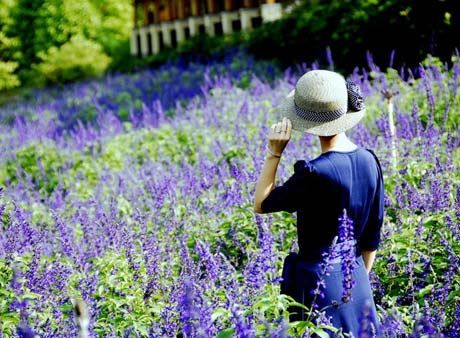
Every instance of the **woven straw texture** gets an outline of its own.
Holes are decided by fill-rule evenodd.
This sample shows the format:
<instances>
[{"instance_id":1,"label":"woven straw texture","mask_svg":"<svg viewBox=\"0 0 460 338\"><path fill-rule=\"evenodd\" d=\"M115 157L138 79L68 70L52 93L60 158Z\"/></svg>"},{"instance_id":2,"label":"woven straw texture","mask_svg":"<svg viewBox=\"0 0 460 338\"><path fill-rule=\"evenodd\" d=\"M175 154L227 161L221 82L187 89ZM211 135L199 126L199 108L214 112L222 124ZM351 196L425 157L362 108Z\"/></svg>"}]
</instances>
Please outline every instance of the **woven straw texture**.
<instances>
[{"instance_id":1,"label":"woven straw texture","mask_svg":"<svg viewBox=\"0 0 460 338\"><path fill-rule=\"evenodd\" d=\"M286 117L290 119L292 123L292 129L295 130L322 136L331 136L345 131L356 125L363 117L365 113L365 108L359 111L355 112L349 109L348 104L348 93L345 79L340 74L325 70L314 70L304 74L297 82L294 90L289 93L285 100L277 109L279 119ZM330 113L335 111L344 112L341 116L331 121L324 122L305 119L304 115L296 113L296 103L298 112L300 108L305 111L312 111L316 116L323 112L326 116L338 115Z\"/></svg>"}]
</instances>

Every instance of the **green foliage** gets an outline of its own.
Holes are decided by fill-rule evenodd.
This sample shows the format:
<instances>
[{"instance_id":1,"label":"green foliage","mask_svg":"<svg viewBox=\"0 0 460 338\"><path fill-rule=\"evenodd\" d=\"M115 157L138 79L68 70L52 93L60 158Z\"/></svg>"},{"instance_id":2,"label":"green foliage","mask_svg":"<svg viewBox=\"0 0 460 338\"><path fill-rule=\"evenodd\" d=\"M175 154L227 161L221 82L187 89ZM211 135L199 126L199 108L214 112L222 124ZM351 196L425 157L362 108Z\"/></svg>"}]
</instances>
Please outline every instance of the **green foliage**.
<instances>
[{"instance_id":1,"label":"green foliage","mask_svg":"<svg viewBox=\"0 0 460 338\"><path fill-rule=\"evenodd\" d=\"M14 293L11 289L7 287L10 280L11 280L13 273L10 267L6 264L4 260L0 260L0 323L0 328L4 335L12 336L15 331L15 326L19 321L19 314L15 312L10 311L9 308L11 303L15 297Z\"/></svg>"},{"instance_id":2,"label":"green foliage","mask_svg":"<svg viewBox=\"0 0 460 338\"><path fill-rule=\"evenodd\" d=\"M83 1L61 0L46 0L38 12L35 24L37 28L35 34L35 49L37 53L48 50L52 46L58 47L69 41L70 38L77 35L82 35L87 39L95 42L102 46L105 53L117 57L120 48L128 42L132 27L132 3L129 1L121 1L107 0L101 1L87 0Z\"/></svg>"},{"instance_id":3,"label":"green foliage","mask_svg":"<svg viewBox=\"0 0 460 338\"><path fill-rule=\"evenodd\" d=\"M10 61L5 62L1 61L0 62L0 91L14 88L19 86L21 82L20 81L18 77L14 72L18 66L18 63Z\"/></svg>"},{"instance_id":4,"label":"green foliage","mask_svg":"<svg viewBox=\"0 0 460 338\"><path fill-rule=\"evenodd\" d=\"M50 196L59 183L64 188L71 186L76 186L75 194L81 198L88 198L99 181L100 175L104 169L119 171L127 168L134 160L137 166L149 161L167 161L172 164L178 164L185 161L193 165L197 160L197 146L206 147L210 144L198 135L193 135L187 128L175 131L170 125L164 125L160 129L136 131L118 136L106 142L103 149L99 147L88 147L84 152L59 152L55 146L50 144L33 143L17 150L13 158L5 159L0 165L0 186L13 185L28 177L43 196ZM36 219L48 219L47 215L40 212L41 206L35 205L30 211L36 211ZM130 208L126 201L119 201L125 211ZM93 159L96 154L98 159ZM67 170L65 175L62 173Z\"/></svg>"},{"instance_id":5,"label":"green foliage","mask_svg":"<svg viewBox=\"0 0 460 338\"><path fill-rule=\"evenodd\" d=\"M101 46L112 62L109 66L111 70L129 71L146 65L155 66L180 56L208 56L221 54L233 47L243 45L258 57L272 59L285 65L318 59L325 62L325 48L330 47L338 69L350 70L357 65L366 65L365 52L372 51L376 64L387 64L391 50L396 50L395 64L402 65L400 59L415 66L429 51L446 60L459 44L460 30L459 9L453 1L430 0L422 2L413 0L404 3L396 0L375 1L367 0L357 2L335 0L321 1L303 1L281 20L268 23L250 32L239 32L221 37L196 36L180 44L177 49L165 49L157 55L139 59L130 55L129 40L132 28L133 5L131 1L105 0L101 1L91 0L76 1L68 0L1 0L0 22L5 22L5 36L17 39L18 43L7 53L16 55L11 59L3 60L19 62L14 74L19 75L22 83L40 85L35 79L37 74L29 69L30 65L39 63L52 64L53 60L47 60L50 48L54 47L58 49L76 36L80 36ZM93 71L81 76L65 75L71 80L94 75ZM4 88L19 84L8 77L8 84ZM246 88L248 84L243 77L241 81L241 88ZM54 81L56 77L44 75L47 81ZM107 66L97 68L105 70Z\"/></svg>"},{"instance_id":6,"label":"green foliage","mask_svg":"<svg viewBox=\"0 0 460 338\"><path fill-rule=\"evenodd\" d=\"M96 29L96 41L103 47L105 52L113 59L114 69L118 69L117 66L119 66L130 57L129 44L129 40L133 25L133 10L132 1L126 0L92 0L92 4L96 10L100 19Z\"/></svg>"},{"instance_id":7,"label":"green foliage","mask_svg":"<svg viewBox=\"0 0 460 338\"><path fill-rule=\"evenodd\" d=\"M251 203L226 208L212 216L200 215L189 208L191 197L179 192L184 181L179 176L170 193L180 195L166 202L160 210L152 208L152 203L136 203L129 194L120 194L117 188L99 180L103 176L115 176L122 171L123 184L136 184L136 191L143 188L140 180L131 180L130 172L143 169L143 165L151 161L168 169L184 163L196 166L203 157L207 157L222 170L229 170L232 165L245 164L248 172L252 171L249 149L235 141L235 115L246 92L234 86L231 91L215 88L209 92L211 99L224 98L225 103L234 102L214 111L223 128L209 123L202 107L195 108L192 117L207 128L180 123L174 127L164 124L156 129L133 129L129 123L124 123L125 133L99 140L79 151L36 142L12 151L12 158L3 157L0 161L0 185L14 184L27 179L35 183L26 185L34 193L49 197L61 182L68 201L90 199L96 187L101 202L113 197L113 210L120 218L120 224L125 224L136 233L155 234L162 243L175 241L182 235L187 234L186 244L193 259L198 263L198 254L194 248L198 240L207 243L211 251L226 258L239 270L243 269L251 254L261 252L257 227ZM386 209L385 231L386 237L373 270L378 276L386 293L379 303L395 309L409 327L414 323L413 313L433 291L441 290L450 265L443 238L449 243L455 256L460 253L460 245L448 230L446 216L454 211L407 210L398 204L398 196L395 190L403 182L421 194L431 193L429 187L424 186L427 174L434 173L440 184L449 183L454 188L460 181L458 170L443 176L436 172L436 163L422 159L416 138L408 140L402 138L398 140L401 149L411 149L406 158L402 158L399 169L406 171L385 177L385 190L388 194L389 205ZM103 255L89 258L92 270L83 272L68 256L41 257L39 271L45 272L48 267L57 262L72 269L72 275L64 290L51 290L74 297L81 297L79 284L90 275L98 277L95 292L88 296L95 300L98 317L94 319L95 331L102 335L109 333L122 335L125 328L132 328L140 336L144 336L148 327L159 319L160 313L168 303L168 291L182 266L178 254L167 260L158 259L160 265L172 266L170 276L161 275L165 270L160 268L161 290L145 298L145 289L150 277L144 265L145 254L139 246L132 252L124 252L115 245L115 250L107 250ZM279 294L279 287L270 281L280 275L281 255L287 252L296 236L295 220L290 213L276 213L269 218L270 230L274 235L274 263L278 271L267 277L267 284L252 297L246 311L271 321L287 316L286 308L293 300ZM38 299L24 287L22 295L14 295L8 285L12 277L12 270L0 258L0 320L3 334L12 337L20 315L7 309L13 300L30 299L36 309L38 304L46 304L38 311L33 311L31 321L43 323L51 321L50 327L58 327L53 316L54 310L65 315L70 309L70 304L65 303L56 310L54 302ZM420 80L416 81L399 95L398 108L406 113L415 99L419 105L424 123L429 114ZM219 189L203 189L195 205L199 207L219 201L219 194L237 185L235 177L223 175L212 182L203 182ZM175 227L171 234L168 225L170 217L160 218L154 229L150 220L145 226L135 219L138 207L162 215L167 208L174 209L174 218L187 220L186 227ZM22 207L32 214L31 223L39 229L42 225L54 230L49 206L37 199L35 203ZM325 327L318 327L310 322L289 323L289 333L300 337L304 331L326 338ZM231 312L224 308L217 308L211 317L224 323L218 337L231 337L235 332L230 323ZM452 311L456 296L460 297L460 278L457 274L448 293L449 307L445 312L455 321ZM115 99L120 106L119 117L128 114L129 103L133 99L129 93L123 91ZM259 136L261 119L252 121L246 130L251 143ZM437 98L439 105L435 112L435 122L439 123L446 101L459 102L457 93L453 98ZM381 98L378 92L369 97L373 120L381 115L378 102ZM23 272L31 268L29 253L16 258ZM226 300L224 291L210 288L206 296ZM91 121L96 111L89 109L76 114L85 121ZM260 116L265 116L266 111L271 108L271 102L266 98L260 102ZM237 186L242 195L253 192L253 184L249 183ZM78 224L73 228L76 240L83 241L83 227ZM0 230L8 224L8 213L12 211L10 203L0 222ZM394 86L402 86L393 69L389 69L389 79L394 80ZM240 270L228 276L239 281L244 280ZM422 258L430 256L430 268L422 267ZM443 85L432 80L433 89L436 93ZM257 326L257 336L264 336L265 327ZM454 163L459 163L460 153L458 148L453 157ZM459 115L454 104L452 118L457 122ZM428 66L441 67L440 61L434 59ZM431 234L431 241L419 241L418 232L425 239ZM445 153L436 158L442 161L450 154L441 149ZM246 88L248 79L243 77L240 87ZM410 274L407 269L411 262L416 262ZM81 101L77 98L71 103L77 107ZM115 221L109 228L115 230L118 225ZM413 292L415 284L423 286ZM210 141L218 141L218 149L212 149L217 143ZM71 214L75 211L70 208L65 211ZM239 67L237 62L228 67Z\"/></svg>"},{"instance_id":8,"label":"green foliage","mask_svg":"<svg viewBox=\"0 0 460 338\"><path fill-rule=\"evenodd\" d=\"M58 48L53 46L45 53L41 51L38 55L42 62L33 67L47 82L56 83L64 83L75 80L90 77L94 77L100 75L105 71L109 64L111 59L103 51L100 45L79 35L75 35L67 42Z\"/></svg>"},{"instance_id":9,"label":"green foliage","mask_svg":"<svg viewBox=\"0 0 460 338\"><path fill-rule=\"evenodd\" d=\"M27 146L16 152L15 158L6 161L0 176L0 184L4 185L8 182L16 183L21 175L28 175L39 191L40 190L49 193L56 187L59 182L59 172L63 165L63 158L59 153L55 147L48 145L30 145L32 146Z\"/></svg>"},{"instance_id":10,"label":"green foliage","mask_svg":"<svg viewBox=\"0 0 460 338\"><path fill-rule=\"evenodd\" d=\"M7 26L12 23L12 19L10 15L11 8L14 7L16 0L0 0L0 26Z\"/></svg>"},{"instance_id":11,"label":"green foliage","mask_svg":"<svg viewBox=\"0 0 460 338\"><path fill-rule=\"evenodd\" d=\"M97 28L100 24L98 14L96 10L90 1L49 0L45 0L43 4L38 11L34 22L35 34L33 43L36 55L40 58L40 53L47 51L52 47L59 47L68 42L71 37L80 35L90 40L94 40L96 37Z\"/></svg>"},{"instance_id":12,"label":"green foliage","mask_svg":"<svg viewBox=\"0 0 460 338\"><path fill-rule=\"evenodd\" d=\"M317 59L326 62L325 49L330 46L335 60L337 68L351 70L354 66L366 64L365 55L366 51L372 51L377 65L388 64L391 50L396 50L396 64L402 64L400 60L410 64L415 64L425 57L426 53L432 51L447 60L460 41L459 27L460 29L459 8L455 1L444 1L438 0L420 1L414 0L402 2L397 0L377 1L373 0L353 1L332 0L324 1L309 1L305 0L282 20L267 24L253 31L247 42L250 51L263 58L277 58L285 64ZM450 21L445 20L446 13L450 13Z\"/></svg>"},{"instance_id":13,"label":"green foliage","mask_svg":"<svg viewBox=\"0 0 460 338\"><path fill-rule=\"evenodd\" d=\"M18 44L18 40L7 36L6 32L12 21L10 15L11 7L13 7L14 1L12 0L0 0L0 91L7 90L20 86L21 82L15 72L19 65L17 62L13 61L17 53L15 55L15 50Z\"/></svg>"},{"instance_id":14,"label":"green foliage","mask_svg":"<svg viewBox=\"0 0 460 338\"><path fill-rule=\"evenodd\" d=\"M115 252L107 252L105 256L97 258L94 263L94 267L98 272L99 278L94 297L100 304L96 327L94 328L95 332L103 335L115 327L117 336L121 336L127 328L132 328L134 332L141 336L148 336L148 331L156 316L156 306L148 304L155 301L155 297L151 298L149 303L144 301L144 289L147 279L140 279L136 278L137 273L132 268L128 261L123 253ZM144 267L138 272L147 277L146 272ZM136 263L141 263L141 258L139 255Z\"/></svg>"},{"instance_id":15,"label":"green foliage","mask_svg":"<svg viewBox=\"0 0 460 338\"><path fill-rule=\"evenodd\" d=\"M192 138L192 134L185 128L182 130L174 130L170 125L165 125L160 128L155 130L144 130L140 132L136 131L115 137L107 143L101 156L101 161L113 168L121 169L125 167L124 159L128 156L139 164L145 163L147 161L156 161L161 162L166 160L172 164L177 164L183 161L193 164L196 162L196 150L198 145L206 147L202 138L196 139Z\"/></svg>"},{"instance_id":16,"label":"green foliage","mask_svg":"<svg viewBox=\"0 0 460 338\"><path fill-rule=\"evenodd\" d=\"M141 59L129 58L122 66L125 71L145 65L157 65L180 56L201 56L220 55L230 48L241 45L247 48L252 54L261 59L268 59L286 66L307 61L318 60L324 65L328 62L325 53L327 47L331 48L335 68L345 71L352 71L355 66L367 66L365 55L368 50L374 55L373 59L377 65L388 65L392 50L396 51L394 65L410 64L416 66L429 52L434 53L447 62L460 43L460 15L459 8L454 1L431 0L422 2L415 0L404 2L393 0L376 1L372 0L354 1L346 0L309 1L304 0L280 20L267 23L249 32L239 32L219 37L200 35L183 42L175 49L165 49L158 54ZM246 85L242 80L242 89Z\"/></svg>"},{"instance_id":17,"label":"green foliage","mask_svg":"<svg viewBox=\"0 0 460 338\"><path fill-rule=\"evenodd\" d=\"M129 56L129 38L132 27L132 2L127 0L120 1L110 0L99 1L93 0L74 1L70 0L1 0L0 5L0 50L3 59L7 55L7 60L0 61L17 61L17 66L11 71L12 66L8 65L8 74L12 73L15 77L19 76L23 83L30 85L40 85L51 82L64 82L98 75L105 71L113 58L117 65L122 65L122 60ZM5 76L5 68L0 73L0 90L19 85L19 82ZM14 44L5 44L4 41L14 41ZM37 76L46 80L37 82Z\"/></svg>"},{"instance_id":18,"label":"green foliage","mask_svg":"<svg viewBox=\"0 0 460 338\"><path fill-rule=\"evenodd\" d=\"M16 184L20 181L26 179L30 179L40 193L44 196L49 196L60 183L65 189L70 183L75 184L77 188L76 193L82 197L87 197L91 190L98 181L98 175L96 171L97 166L102 164L96 164L88 158L89 153L70 153L66 154L59 152L54 145L48 144L33 143L16 151L14 158L6 159L0 166L0 186L4 186L8 184ZM41 212L42 208L38 205L30 206L35 218L43 220L48 218L46 213ZM69 170L68 175L63 176L62 173L67 167Z\"/></svg>"},{"instance_id":19,"label":"green foliage","mask_svg":"<svg viewBox=\"0 0 460 338\"><path fill-rule=\"evenodd\" d=\"M452 248L455 252L460 252L460 245L453 240L450 234L446 232L444 224L446 215L441 212L428 217L421 215L415 218L406 217L400 229L394 232L386 243L382 255L392 258L393 262L389 263L383 260L376 260L375 272L380 278L386 290L385 301L390 302L392 298L402 294L407 295L401 307L417 303L422 307L427 294L434 288L441 288L445 281L445 276L449 267L449 260L442 242L443 238L454 244ZM416 230L421 235L425 233L432 233L432 242L421 242L416 235ZM449 293L451 304L454 304L454 297L460 293L458 291ZM423 258L430 259L431 263L429 267L421 265ZM409 274L406 267L412 263L409 262L417 262ZM452 285L459 285L460 277L456 277ZM417 284L418 292L414 293L414 284Z\"/></svg>"},{"instance_id":20,"label":"green foliage","mask_svg":"<svg viewBox=\"0 0 460 338\"><path fill-rule=\"evenodd\" d=\"M31 262L31 254L28 253L21 256L13 256L10 260L0 259L0 329L4 336L10 337L14 337L16 333L16 328L20 321L20 314L18 310L10 309L10 306L15 302L35 302L40 297L35 293L31 292L28 288L24 287L19 293L15 293L11 287L11 282L13 278L13 265L22 274ZM21 279L16 276L16 283L21 283Z\"/></svg>"},{"instance_id":21,"label":"green foliage","mask_svg":"<svg viewBox=\"0 0 460 338\"><path fill-rule=\"evenodd\" d=\"M224 54L229 47L236 46L245 39L245 33L236 32L235 34L218 37L220 36L213 37L202 34L185 41L178 46L177 50L179 54L209 55L214 54Z\"/></svg>"},{"instance_id":22,"label":"green foliage","mask_svg":"<svg viewBox=\"0 0 460 338\"><path fill-rule=\"evenodd\" d=\"M43 4L45 0L17 0L15 4L11 9L11 13L12 21L8 29L8 36L17 38L19 42L18 51L21 55L17 60L20 65L20 70L28 69L32 63L38 61L37 54L38 51L35 45L35 35L37 14L40 8Z\"/></svg>"}]
</instances>

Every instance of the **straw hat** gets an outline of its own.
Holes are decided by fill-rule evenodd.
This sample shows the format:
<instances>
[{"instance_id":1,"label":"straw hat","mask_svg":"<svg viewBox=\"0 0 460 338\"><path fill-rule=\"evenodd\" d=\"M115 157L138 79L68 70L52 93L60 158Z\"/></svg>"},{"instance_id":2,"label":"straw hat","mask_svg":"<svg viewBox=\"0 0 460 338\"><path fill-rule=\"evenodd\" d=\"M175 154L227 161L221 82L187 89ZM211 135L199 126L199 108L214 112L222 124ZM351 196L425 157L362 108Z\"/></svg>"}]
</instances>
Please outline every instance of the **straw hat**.
<instances>
[{"instance_id":1,"label":"straw hat","mask_svg":"<svg viewBox=\"0 0 460 338\"><path fill-rule=\"evenodd\" d=\"M297 82L294 90L291 91L283 102L277 109L281 116L289 118L292 123L292 129L322 136L328 136L337 134L349 129L355 125L361 120L365 113L364 99L361 94L361 91L358 85L351 81L346 81L343 76L335 72L324 70L313 70L304 74Z\"/></svg>"}]
</instances>

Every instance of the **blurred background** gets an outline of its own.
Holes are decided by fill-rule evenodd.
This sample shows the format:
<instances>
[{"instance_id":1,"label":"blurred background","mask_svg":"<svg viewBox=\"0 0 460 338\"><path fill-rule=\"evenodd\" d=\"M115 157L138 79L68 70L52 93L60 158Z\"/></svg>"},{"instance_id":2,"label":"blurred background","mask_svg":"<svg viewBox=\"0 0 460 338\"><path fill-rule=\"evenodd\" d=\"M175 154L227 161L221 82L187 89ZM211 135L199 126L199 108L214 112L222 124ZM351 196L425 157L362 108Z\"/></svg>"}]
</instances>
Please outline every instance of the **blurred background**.
<instances>
[{"instance_id":1,"label":"blurred background","mask_svg":"<svg viewBox=\"0 0 460 338\"><path fill-rule=\"evenodd\" d=\"M304 62L317 62L321 65L334 65L337 70L350 71L357 66L367 65L371 59L376 64L398 68L402 66L415 66L429 54L449 62L460 42L460 7L456 0L405 0L318 1L260 0L168 0L0 0L0 92L22 87L34 87L68 82L112 72L130 72L146 66L154 67L178 58L182 60L223 56L229 49L243 48L258 59L269 60L282 67Z\"/></svg>"}]
</instances>

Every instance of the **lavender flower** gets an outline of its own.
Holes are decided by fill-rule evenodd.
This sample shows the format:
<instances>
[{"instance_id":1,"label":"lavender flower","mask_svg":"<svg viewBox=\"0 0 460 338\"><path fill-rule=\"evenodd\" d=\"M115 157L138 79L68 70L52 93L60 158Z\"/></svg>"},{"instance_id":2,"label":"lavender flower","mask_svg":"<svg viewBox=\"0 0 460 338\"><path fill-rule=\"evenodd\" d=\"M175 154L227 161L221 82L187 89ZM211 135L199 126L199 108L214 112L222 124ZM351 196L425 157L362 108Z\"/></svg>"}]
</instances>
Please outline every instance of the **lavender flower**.
<instances>
[{"instance_id":1,"label":"lavender flower","mask_svg":"<svg viewBox=\"0 0 460 338\"><path fill-rule=\"evenodd\" d=\"M395 51L394 48L391 52L390 56L389 67L389 68L393 68L394 59L395 55Z\"/></svg>"},{"instance_id":2,"label":"lavender flower","mask_svg":"<svg viewBox=\"0 0 460 338\"><path fill-rule=\"evenodd\" d=\"M431 113L430 116L430 120L431 122L434 116L435 105L436 105L435 99L431 85L431 82L423 66L421 64L418 69L423 82L424 88L425 86L426 95L430 109Z\"/></svg>"},{"instance_id":3,"label":"lavender flower","mask_svg":"<svg viewBox=\"0 0 460 338\"><path fill-rule=\"evenodd\" d=\"M326 50L326 57L329 67L329 68L332 72L334 69L334 64L332 56L332 53L330 47L327 47Z\"/></svg>"},{"instance_id":4,"label":"lavender flower","mask_svg":"<svg viewBox=\"0 0 460 338\"><path fill-rule=\"evenodd\" d=\"M355 251L355 245L350 241L354 239L354 232L353 221L349 218L347 214L346 209L343 209L343 216L339 218L340 223L339 230L339 239L338 244L345 244L339 249L341 258L341 268L343 276L342 287L343 285L342 301L346 303L352 300L352 290L356 283L356 282L353 278L354 263L356 254Z\"/></svg>"},{"instance_id":5,"label":"lavender flower","mask_svg":"<svg viewBox=\"0 0 460 338\"><path fill-rule=\"evenodd\" d=\"M362 314L360 320L358 335L359 338L373 338L377 337L377 332L373 322L372 321L371 307L371 303L369 299L367 299L364 306Z\"/></svg>"},{"instance_id":6,"label":"lavender flower","mask_svg":"<svg viewBox=\"0 0 460 338\"><path fill-rule=\"evenodd\" d=\"M231 320L234 325L235 329L235 336L239 338L243 338L252 337L254 336L254 329L249 321L242 314L239 306L235 304L234 303L231 309L232 315L232 316Z\"/></svg>"},{"instance_id":7,"label":"lavender flower","mask_svg":"<svg viewBox=\"0 0 460 338\"><path fill-rule=\"evenodd\" d=\"M192 282L189 278L185 278L183 282L183 286L184 288L179 310L180 314L181 321L183 324L183 331L186 337L194 336L193 335L196 329L196 322L199 315L197 309L194 304L194 299L193 286Z\"/></svg>"},{"instance_id":8,"label":"lavender flower","mask_svg":"<svg viewBox=\"0 0 460 338\"><path fill-rule=\"evenodd\" d=\"M131 74L122 74L65 86L34 91L29 101L16 100L0 108L0 136L0 286L8 311L17 312L21 321L39 337L64 337L78 332L65 310L70 295L78 294L87 304L93 320L89 327L90 335L122 336L126 329L155 337L184 335L213 337L226 328L233 328L242 336L260 336L265 326L267 335L283 336L287 323L280 321L278 281L282 257L296 241L295 217L285 213L255 216L251 209L254 187L264 161L264 140L277 107L305 71L319 67L318 63L304 64L282 71L238 53L214 60L187 63L179 62ZM451 67L439 67L429 60L423 70L426 76L417 83L409 67L387 75L376 66L369 53L369 70L355 67L350 77L360 85L369 101L370 118L350 131L350 139L363 146L380 150L383 169L388 175L385 200L387 226L382 229L382 253L369 277L386 336L458 336L458 310L455 293L460 264L458 258L460 186L453 181L458 168L456 152L460 144L456 129L459 63L454 57ZM336 307L352 298L353 248L347 244L353 232L349 215L344 214L339 222L340 240L333 247L342 258L343 298L322 308ZM391 135L389 125L381 113L386 104L380 92L390 89L403 93L394 99L400 156L398 171L389 174ZM299 157L312 158L319 152L318 139L305 133L287 147L283 159L287 165ZM334 253L332 249L323 255L322 276L314 286L311 313L315 315L314 327L328 322L318 308ZM289 176L288 166L279 166L279 183ZM261 299L266 309L257 312L253 306ZM442 122L434 120L433 109L444 115ZM113 318L123 312L123 321ZM15 332L15 323L6 329ZM241 82L251 85L242 90Z\"/></svg>"},{"instance_id":9,"label":"lavender flower","mask_svg":"<svg viewBox=\"0 0 460 338\"><path fill-rule=\"evenodd\" d=\"M307 318L307 322L309 320L312 314L314 309L318 309L318 304L316 303L317 297L324 298L325 296L323 291L326 286L324 277L330 275L330 271L333 251L336 245L338 237L334 237L334 238L328 251L322 253L322 259L320 265L320 275L316 285L315 289L310 290L311 294L314 296L309 314ZM334 305L336 304L331 304Z\"/></svg>"},{"instance_id":10,"label":"lavender flower","mask_svg":"<svg viewBox=\"0 0 460 338\"><path fill-rule=\"evenodd\" d=\"M34 332L26 323L22 322L17 326L17 330L16 332L19 338L32 338L36 337L36 334Z\"/></svg>"}]
</instances>

